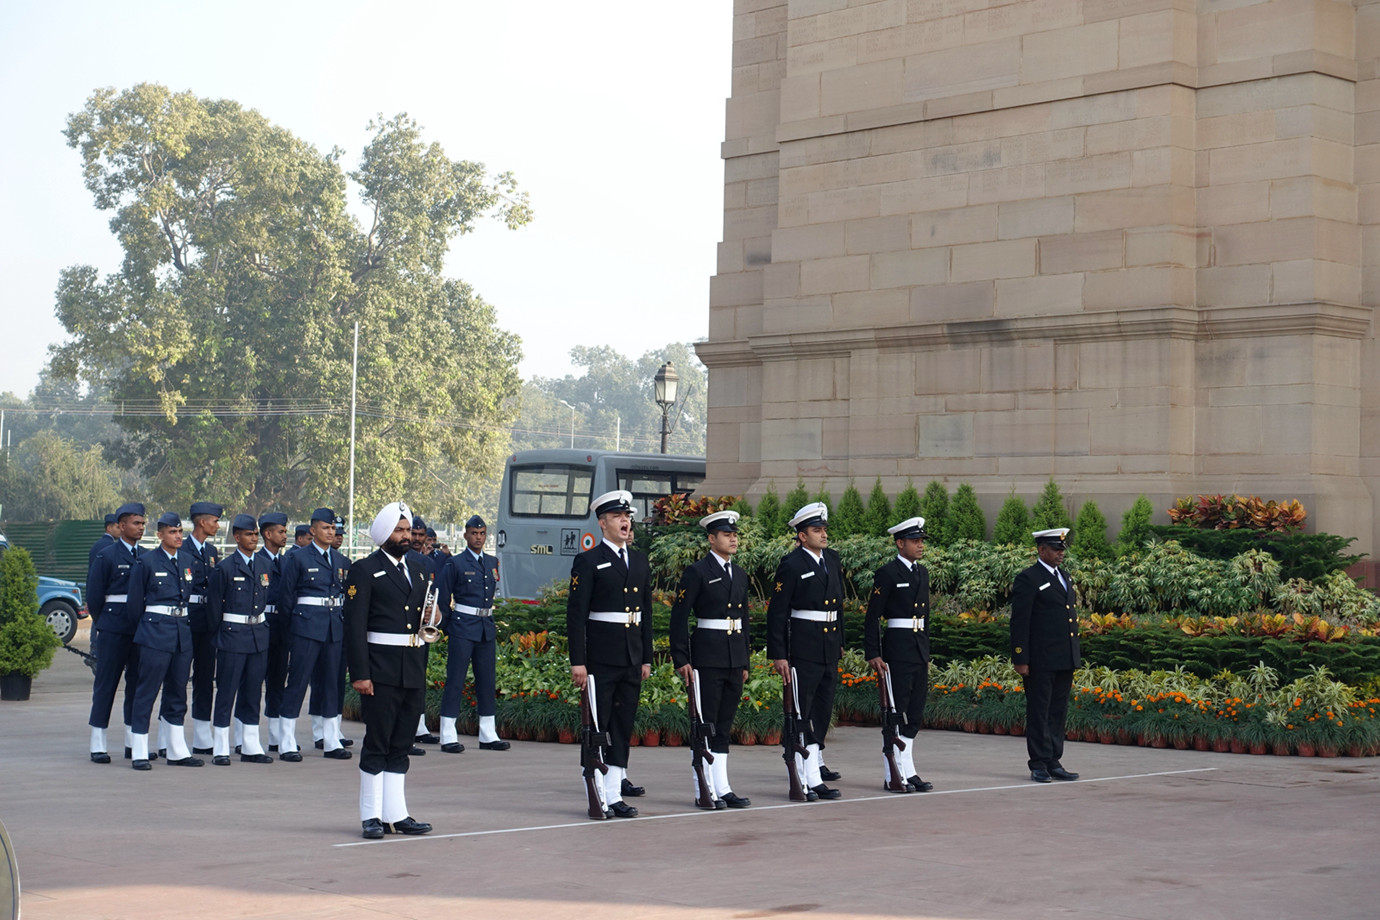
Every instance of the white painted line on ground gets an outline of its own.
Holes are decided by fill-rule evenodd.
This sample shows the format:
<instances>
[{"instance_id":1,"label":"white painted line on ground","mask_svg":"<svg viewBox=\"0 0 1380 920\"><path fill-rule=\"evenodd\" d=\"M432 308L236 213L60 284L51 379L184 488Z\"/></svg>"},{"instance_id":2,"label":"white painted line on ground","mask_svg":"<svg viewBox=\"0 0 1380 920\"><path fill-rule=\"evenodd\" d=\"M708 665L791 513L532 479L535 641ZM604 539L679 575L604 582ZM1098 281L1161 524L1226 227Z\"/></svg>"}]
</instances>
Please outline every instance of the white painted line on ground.
<instances>
[{"instance_id":1,"label":"white painted line on ground","mask_svg":"<svg viewBox=\"0 0 1380 920\"><path fill-rule=\"evenodd\" d=\"M1212 772L1218 768L1210 767L1082 779L1075 782L1043 784L1030 781L1008 785L976 787L906 794L894 793L836 800L826 803L789 802L771 805L755 805L738 813L744 814L769 810L805 807L819 807L831 810L845 804L885 800L894 801L905 799L922 800L938 796L1010 790L1068 788L1076 785L1134 779ZM625 824L629 819L614 819L602 821L589 820L558 824L495 829L438 835L400 836L389 839L331 844L333 848L368 846L392 843L474 837L571 828L593 828ZM717 812L700 809L694 811L656 815L642 815L630 821L637 823L665 819L706 817Z\"/></svg>"}]
</instances>

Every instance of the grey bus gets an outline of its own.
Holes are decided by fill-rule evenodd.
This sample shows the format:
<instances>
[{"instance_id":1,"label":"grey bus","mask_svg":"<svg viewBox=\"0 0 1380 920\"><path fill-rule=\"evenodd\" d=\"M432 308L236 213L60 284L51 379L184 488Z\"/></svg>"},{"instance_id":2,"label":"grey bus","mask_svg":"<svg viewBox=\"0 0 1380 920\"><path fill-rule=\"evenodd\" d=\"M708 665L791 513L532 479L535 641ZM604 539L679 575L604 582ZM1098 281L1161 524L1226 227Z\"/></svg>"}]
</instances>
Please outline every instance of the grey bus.
<instances>
[{"instance_id":1,"label":"grey bus","mask_svg":"<svg viewBox=\"0 0 1380 920\"><path fill-rule=\"evenodd\" d=\"M526 600L537 598L544 587L569 578L572 557L596 545L601 535L589 503L596 496L620 488L634 495L635 521L649 520L654 501L667 495L694 492L705 478L704 457L564 449L522 450L510 456L505 466L494 539L501 572L501 596Z\"/></svg>"}]
</instances>

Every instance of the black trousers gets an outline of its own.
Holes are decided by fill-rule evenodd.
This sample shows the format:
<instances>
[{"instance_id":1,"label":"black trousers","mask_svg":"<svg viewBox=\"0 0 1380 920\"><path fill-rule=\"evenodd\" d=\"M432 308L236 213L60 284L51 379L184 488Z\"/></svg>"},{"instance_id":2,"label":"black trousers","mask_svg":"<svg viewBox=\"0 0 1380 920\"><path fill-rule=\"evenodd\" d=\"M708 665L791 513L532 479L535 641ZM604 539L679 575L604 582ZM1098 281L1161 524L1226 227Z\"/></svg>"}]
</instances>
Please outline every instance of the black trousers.
<instances>
[{"instance_id":1,"label":"black trousers","mask_svg":"<svg viewBox=\"0 0 1380 920\"><path fill-rule=\"evenodd\" d=\"M217 649L214 642L215 630L192 630L191 711L192 719L200 721L210 721L212 717L217 659Z\"/></svg>"},{"instance_id":2,"label":"black trousers","mask_svg":"<svg viewBox=\"0 0 1380 920\"><path fill-rule=\"evenodd\" d=\"M609 731L611 744L605 751L605 764L624 768L628 766L630 744L640 692L642 664L623 667L587 666L588 673L595 678L595 699L600 730Z\"/></svg>"},{"instance_id":3,"label":"black trousers","mask_svg":"<svg viewBox=\"0 0 1380 920\"><path fill-rule=\"evenodd\" d=\"M801 715L805 723L806 743L823 745L832 716L838 669L835 665L803 661L792 661L797 687Z\"/></svg>"},{"instance_id":4,"label":"black trousers","mask_svg":"<svg viewBox=\"0 0 1380 920\"><path fill-rule=\"evenodd\" d=\"M184 725L187 709L187 687L192 658L191 642L185 642L175 651L166 651L145 646L140 648L139 661L139 677L133 707L132 731L137 734L148 734L151 721L154 701L161 689L160 716L173 725Z\"/></svg>"},{"instance_id":5,"label":"black trousers","mask_svg":"<svg viewBox=\"0 0 1380 920\"><path fill-rule=\"evenodd\" d=\"M731 668L703 667L696 669L703 718L714 725L714 734L709 743L710 751L725 753L729 751L731 731L741 697L743 682L743 668Z\"/></svg>"},{"instance_id":6,"label":"black trousers","mask_svg":"<svg viewBox=\"0 0 1380 920\"><path fill-rule=\"evenodd\" d=\"M1026 739L1028 754L1028 765L1031 770L1039 768L1050 769L1060 765L1064 744L1065 722L1073 675L1073 670L1043 671L1032 670L1023 680L1026 702Z\"/></svg>"},{"instance_id":7,"label":"black trousers","mask_svg":"<svg viewBox=\"0 0 1380 920\"><path fill-rule=\"evenodd\" d=\"M475 641L453 636L448 639L448 654L445 687L443 691L440 713L443 718L455 718L459 714L466 674L473 663L475 681L476 713L481 716L493 716L496 712L496 640Z\"/></svg>"},{"instance_id":8,"label":"black trousers","mask_svg":"<svg viewBox=\"0 0 1380 920\"><path fill-rule=\"evenodd\" d=\"M273 719L280 716L282 703L288 674L289 638L284 628L271 628L264 680L264 694L263 713L266 718Z\"/></svg>"},{"instance_id":9,"label":"black trousers","mask_svg":"<svg viewBox=\"0 0 1380 920\"><path fill-rule=\"evenodd\" d=\"M887 662L890 670L894 698L893 703L898 713L904 715L906 723L900 730L900 734L908 738L914 738L922 727L924 711L928 692L928 663L923 661L915 662L904 661L900 662Z\"/></svg>"},{"instance_id":10,"label":"black trousers","mask_svg":"<svg viewBox=\"0 0 1380 920\"><path fill-rule=\"evenodd\" d=\"M123 725L131 725L134 699L138 682L139 656L139 647L134 644L133 634L116 633L105 630L99 632L99 654L97 658L93 686L92 705L89 718L89 726L108 729L114 700L122 673L125 681L125 692L123 706Z\"/></svg>"},{"instance_id":11,"label":"black trousers","mask_svg":"<svg viewBox=\"0 0 1380 920\"><path fill-rule=\"evenodd\" d=\"M321 696L320 715L324 718L333 718L341 713L341 688L337 680L344 642L322 642L298 635L290 635L289 668L287 683L280 708L280 717L292 719L299 719L308 688L312 687L314 699L318 692ZM327 674L328 679L318 679Z\"/></svg>"},{"instance_id":12,"label":"black trousers","mask_svg":"<svg viewBox=\"0 0 1380 920\"><path fill-rule=\"evenodd\" d=\"M362 718L365 725L365 734L361 744L360 771L371 774L385 772L406 774L409 768L409 753L414 744L416 725L425 705L425 688L408 689L374 682L372 695L361 695Z\"/></svg>"},{"instance_id":13,"label":"black trousers","mask_svg":"<svg viewBox=\"0 0 1380 920\"><path fill-rule=\"evenodd\" d=\"M260 718L259 700L268 659L268 650L248 653L217 650L216 687L213 711L213 726L218 727L230 727L232 712L243 724L258 725Z\"/></svg>"}]
</instances>

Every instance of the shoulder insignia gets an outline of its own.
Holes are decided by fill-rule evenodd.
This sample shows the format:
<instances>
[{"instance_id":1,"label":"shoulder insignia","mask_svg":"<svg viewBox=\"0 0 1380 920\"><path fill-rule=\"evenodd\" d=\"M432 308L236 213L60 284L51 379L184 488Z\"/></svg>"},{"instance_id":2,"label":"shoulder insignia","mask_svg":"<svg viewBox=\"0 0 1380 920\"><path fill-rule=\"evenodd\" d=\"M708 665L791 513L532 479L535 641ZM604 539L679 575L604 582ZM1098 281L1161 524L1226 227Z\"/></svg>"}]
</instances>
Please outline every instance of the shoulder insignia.
<instances>
[{"instance_id":1,"label":"shoulder insignia","mask_svg":"<svg viewBox=\"0 0 1380 920\"><path fill-rule=\"evenodd\" d=\"M347 589L347 594L349 598L353 599L356 595L357 591L357 587L354 585L350 585Z\"/></svg>"},{"instance_id":2,"label":"shoulder insignia","mask_svg":"<svg viewBox=\"0 0 1380 920\"><path fill-rule=\"evenodd\" d=\"M879 596L882 594L880 587L874 587L874 595Z\"/></svg>"},{"instance_id":3,"label":"shoulder insignia","mask_svg":"<svg viewBox=\"0 0 1380 920\"><path fill-rule=\"evenodd\" d=\"M578 575L572 575L571 580L571 588L578 586Z\"/></svg>"},{"instance_id":4,"label":"shoulder insignia","mask_svg":"<svg viewBox=\"0 0 1380 920\"><path fill-rule=\"evenodd\" d=\"M775 587L775 593L781 593L783 586L783 582L776 582Z\"/></svg>"},{"instance_id":5,"label":"shoulder insignia","mask_svg":"<svg viewBox=\"0 0 1380 920\"><path fill-rule=\"evenodd\" d=\"M1024 650L1020 647L1016 647L1015 649L1015 653L1017 654L1021 654Z\"/></svg>"},{"instance_id":6,"label":"shoulder insignia","mask_svg":"<svg viewBox=\"0 0 1380 920\"><path fill-rule=\"evenodd\" d=\"M679 589L677 600L683 600L686 593L686 589Z\"/></svg>"}]
</instances>

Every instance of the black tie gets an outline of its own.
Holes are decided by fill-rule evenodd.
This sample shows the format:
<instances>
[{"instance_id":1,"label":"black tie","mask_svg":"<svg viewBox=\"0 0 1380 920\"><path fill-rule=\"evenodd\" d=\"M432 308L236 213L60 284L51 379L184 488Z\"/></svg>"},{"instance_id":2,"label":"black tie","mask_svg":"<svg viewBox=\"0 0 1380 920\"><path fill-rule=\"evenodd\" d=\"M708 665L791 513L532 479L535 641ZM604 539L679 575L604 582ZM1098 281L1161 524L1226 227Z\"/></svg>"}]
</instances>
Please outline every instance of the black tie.
<instances>
[{"instance_id":1,"label":"black tie","mask_svg":"<svg viewBox=\"0 0 1380 920\"><path fill-rule=\"evenodd\" d=\"M619 557L622 564L626 571L628 565L627 560L626 553L624 548L619 548Z\"/></svg>"},{"instance_id":2,"label":"black tie","mask_svg":"<svg viewBox=\"0 0 1380 920\"><path fill-rule=\"evenodd\" d=\"M724 575L730 589L732 585L732 580L731 565L727 561L724 565Z\"/></svg>"},{"instance_id":3,"label":"black tie","mask_svg":"<svg viewBox=\"0 0 1380 920\"><path fill-rule=\"evenodd\" d=\"M411 582L404 561L400 560L398 563L398 568L403 578L410 586Z\"/></svg>"}]
</instances>

